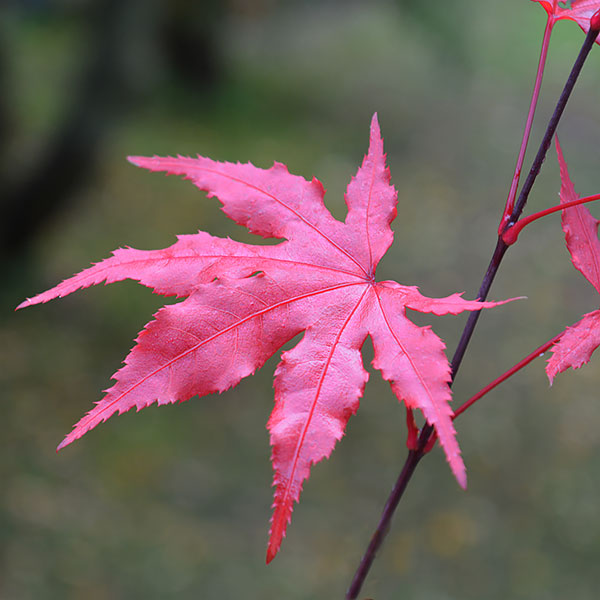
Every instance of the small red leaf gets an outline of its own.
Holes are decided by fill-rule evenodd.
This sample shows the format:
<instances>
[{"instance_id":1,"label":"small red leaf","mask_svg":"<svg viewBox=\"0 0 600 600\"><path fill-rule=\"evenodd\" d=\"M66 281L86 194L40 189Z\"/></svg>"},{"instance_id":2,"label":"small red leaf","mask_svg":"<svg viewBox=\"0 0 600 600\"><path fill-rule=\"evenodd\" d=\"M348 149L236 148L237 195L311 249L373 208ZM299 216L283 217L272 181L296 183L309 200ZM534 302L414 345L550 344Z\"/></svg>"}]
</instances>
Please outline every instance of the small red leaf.
<instances>
[{"instance_id":1,"label":"small red leaf","mask_svg":"<svg viewBox=\"0 0 600 600\"><path fill-rule=\"evenodd\" d=\"M597 310L584 315L582 319L571 327L567 327L560 339L551 349L552 355L547 362L546 371L552 385L555 376L570 367L576 369L589 362L592 354L600 344L600 311Z\"/></svg>"},{"instance_id":2,"label":"small red leaf","mask_svg":"<svg viewBox=\"0 0 600 600\"><path fill-rule=\"evenodd\" d=\"M600 294L600 241L598 237L598 229L599 221L593 217L586 206L581 205L562 210L562 225L565 236L567 247L570 253L573 264L594 287ZM560 200L562 204L579 199L575 191L558 139L556 137L556 146L560 168L561 180Z\"/></svg>"},{"instance_id":3,"label":"small red leaf","mask_svg":"<svg viewBox=\"0 0 600 600\"><path fill-rule=\"evenodd\" d=\"M598 238L598 222L584 204L567 208L562 211L562 224L567 246L573 264L594 287L600 294L600 242ZM552 355L547 363L546 371L551 383L556 375L570 367L579 368L590 360L591 355L600 344L600 310L585 314L581 321L566 329L559 340L551 349ZM556 144L561 177L560 199L562 204L578 199L557 137Z\"/></svg>"}]
</instances>

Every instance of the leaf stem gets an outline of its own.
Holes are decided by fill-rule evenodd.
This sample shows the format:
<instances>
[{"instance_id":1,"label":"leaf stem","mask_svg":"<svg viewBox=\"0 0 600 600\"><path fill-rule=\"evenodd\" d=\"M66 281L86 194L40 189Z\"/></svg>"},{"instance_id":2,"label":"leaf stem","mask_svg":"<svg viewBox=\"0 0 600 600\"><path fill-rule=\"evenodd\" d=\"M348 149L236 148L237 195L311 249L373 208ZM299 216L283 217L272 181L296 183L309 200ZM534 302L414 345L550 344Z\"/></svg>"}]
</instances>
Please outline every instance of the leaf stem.
<instances>
[{"instance_id":1,"label":"leaf stem","mask_svg":"<svg viewBox=\"0 0 600 600\"><path fill-rule=\"evenodd\" d=\"M535 114L543 77L552 29L556 21L554 17L548 14L545 28L543 38L534 87L528 113L517 161L505 207L498 231L500 235L508 223L513 210L519 182Z\"/></svg>"},{"instance_id":2,"label":"leaf stem","mask_svg":"<svg viewBox=\"0 0 600 600\"><path fill-rule=\"evenodd\" d=\"M545 352L561 338L564 332L561 332L540 346L504 373L485 386L460 406L454 413L452 419L454 420L479 400L492 390L522 369L535 359L542 356ZM436 438L435 430L431 436L428 444L425 453L429 452L433 446Z\"/></svg>"},{"instance_id":3,"label":"leaf stem","mask_svg":"<svg viewBox=\"0 0 600 600\"><path fill-rule=\"evenodd\" d=\"M376 555L389 529L393 515L411 478L424 453L429 440L433 432L433 427L427 424L422 428L417 444L417 449L409 451L407 458L383 510L379 524L359 565L346 596L346 600L356 600ZM506 225L502 232L517 221L522 212L534 183L540 170L562 114L586 59L600 30L592 24L579 53L553 113L527 178ZM508 247L500 235L479 291L478 300L485 300L503 257ZM452 375L452 383L457 373L474 330L481 311L474 311L469 316L451 363Z\"/></svg>"},{"instance_id":4,"label":"leaf stem","mask_svg":"<svg viewBox=\"0 0 600 600\"><path fill-rule=\"evenodd\" d=\"M455 419L463 413L480 399L500 384L515 374L544 353L560 339L564 332L561 332L540 346L504 373L488 384L478 392L462 404L454 413L453 419Z\"/></svg>"},{"instance_id":5,"label":"leaf stem","mask_svg":"<svg viewBox=\"0 0 600 600\"><path fill-rule=\"evenodd\" d=\"M581 198L554 206L530 215L521 219L516 223L504 231L502 238L507 245L513 245L517 240L519 235L524 228L531 223L543 217L562 210L585 203L595 201L600 199L600 194L596 194L588 197Z\"/></svg>"},{"instance_id":6,"label":"leaf stem","mask_svg":"<svg viewBox=\"0 0 600 600\"><path fill-rule=\"evenodd\" d=\"M517 200L509 221L505 229L516 222L519 218L523 210L536 178L539 173L556 130L570 96L596 38L600 31L600 29L590 27L579 53L560 96L541 143L527 178Z\"/></svg>"}]
</instances>

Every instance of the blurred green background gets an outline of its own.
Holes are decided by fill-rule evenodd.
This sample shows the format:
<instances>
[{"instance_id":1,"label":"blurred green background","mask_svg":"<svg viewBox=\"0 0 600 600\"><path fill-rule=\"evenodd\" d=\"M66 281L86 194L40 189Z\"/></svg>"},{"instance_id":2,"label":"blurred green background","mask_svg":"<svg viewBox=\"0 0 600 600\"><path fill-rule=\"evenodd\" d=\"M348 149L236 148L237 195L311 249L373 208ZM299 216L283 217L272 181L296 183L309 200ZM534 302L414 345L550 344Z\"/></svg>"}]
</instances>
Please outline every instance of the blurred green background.
<instances>
[{"instance_id":1,"label":"blurred green background","mask_svg":"<svg viewBox=\"0 0 600 600\"><path fill-rule=\"evenodd\" d=\"M405 456L404 412L374 369L360 409L331 459L314 467L278 558L267 568L264 561L272 492L266 422L272 406L275 357L256 375L225 394L116 417L56 456L55 445L101 394L140 329L163 302L148 290L128 282L82 292L60 301L14 314L11 310L21 301L125 245L148 249L172 244L175 234L204 230L246 241L251 239L188 182L136 170L123 159L128 154L198 154L267 167L276 159L304 177L318 176L328 190L327 204L338 219L344 216L343 191L367 149L369 119L378 111L399 202L395 244L380 266L379 277L417 285L429 296L464 290L474 297L491 252L520 140L544 26L544 10L527 0L488 1L466 0L327 1L5 0L0 11L0 185L2 242L0 524L0 596L3 600L180 598L313 599L342 598ZM582 370L561 375L550 390L540 360L492 393L456 423L470 479L467 493L457 487L438 449L420 464L361 597L434 600L598 598L600 547L600 418L598 357ZM529 298L484 314L454 388L459 403L598 303L597 293L571 266L556 215L532 226L508 255L490 296ZM595 47L559 131L577 190L583 195L599 192L600 48ZM555 29L533 140L536 144L584 36L574 23L562 22ZM552 153L530 200L529 212L558 202L558 170ZM416 318L419 323L431 322L453 352L464 317Z\"/></svg>"}]
</instances>

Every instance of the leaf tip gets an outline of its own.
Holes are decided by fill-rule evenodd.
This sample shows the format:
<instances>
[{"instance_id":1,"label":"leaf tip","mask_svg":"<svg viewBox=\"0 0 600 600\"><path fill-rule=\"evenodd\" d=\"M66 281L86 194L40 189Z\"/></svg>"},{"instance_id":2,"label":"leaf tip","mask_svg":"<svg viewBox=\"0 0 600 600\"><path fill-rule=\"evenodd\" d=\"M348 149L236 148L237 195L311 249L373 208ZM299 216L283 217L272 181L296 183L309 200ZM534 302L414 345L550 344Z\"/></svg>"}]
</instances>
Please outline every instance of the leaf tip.
<instances>
[{"instance_id":1,"label":"leaf tip","mask_svg":"<svg viewBox=\"0 0 600 600\"><path fill-rule=\"evenodd\" d=\"M142 166L141 164L143 157L137 156L127 156L126 158L128 162L135 166L139 167Z\"/></svg>"},{"instance_id":2,"label":"leaf tip","mask_svg":"<svg viewBox=\"0 0 600 600\"><path fill-rule=\"evenodd\" d=\"M266 560L266 564L268 565L275 557L277 553L279 548L278 547L274 547L270 542L267 549Z\"/></svg>"},{"instance_id":3,"label":"leaf tip","mask_svg":"<svg viewBox=\"0 0 600 600\"><path fill-rule=\"evenodd\" d=\"M283 517L281 514L281 507L276 507L272 519L272 525L269 534L269 539L266 557L266 564L269 564L276 556L280 548L282 541L285 536L285 531L289 522L289 513Z\"/></svg>"},{"instance_id":4,"label":"leaf tip","mask_svg":"<svg viewBox=\"0 0 600 600\"><path fill-rule=\"evenodd\" d=\"M380 139L381 137L380 127L378 119L378 114L379 113L375 112L372 117L370 128L371 136L373 138Z\"/></svg>"},{"instance_id":5,"label":"leaf tip","mask_svg":"<svg viewBox=\"0 0 600 600\"><path fill-rule=\"evenodd\" d=\"M459 453L451 457L446 451L446 456L452 472L458 484L463 490L467 490L467 479L466 468L463 460Z\"/></svg>"},{"instance_id":6,"label":"leaf tip","mask_svg":"<svg viewBox=\"0 0 600 600\"><path fill-rule=\"evenodd\" d=\"M559 141L558 135L555 135L554 137L556 152L557 150L558 159L561 166L564 161L564 154L563 156L562 148Z\"/></svg>"},{"instance_id":7,"label":"leaf tip","mask_svg":"<svg viewBox=\"0 0 600 600\"><path fill-rule=\"evenodd\" d=\"M28 298L22 302L14 309L15 311L19 310L28 306L30 306L31 302L31 300L32 299Z\"/></svg>"},{"instance_id":8,"label":"leaf tip","mask_svg":"<svg viewBox=\"0 0 600 600\"><path fill-rule=\"evenodd\" d=\"M57 453L65 447L70 444L69 436L68 436L57 446L56 451Z\"/></svg>"}]
</instances>

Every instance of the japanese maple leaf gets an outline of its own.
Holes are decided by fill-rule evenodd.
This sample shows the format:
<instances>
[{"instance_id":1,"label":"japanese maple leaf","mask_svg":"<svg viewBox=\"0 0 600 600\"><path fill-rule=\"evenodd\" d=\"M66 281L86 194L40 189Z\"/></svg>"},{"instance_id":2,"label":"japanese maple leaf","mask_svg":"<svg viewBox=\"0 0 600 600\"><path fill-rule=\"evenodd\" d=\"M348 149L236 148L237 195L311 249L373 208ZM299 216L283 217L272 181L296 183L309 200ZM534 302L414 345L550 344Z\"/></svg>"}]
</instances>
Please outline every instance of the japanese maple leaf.
<instances>
[{"instance_id":1,"label":"japanese maple leaf","mask_svg":"<svg viewBox=\"0 0 600 600\"><path fill-rule=\"evenodd\" d=\"M565 233L567 247L574 265L600 294L600 242L598 238L598 229L599 221L593 217L587 207L580 205L562 210L562 226ZM600 310L596 310L584 315L580 321L565 330L559 341L551 349L552 355L548 361L546 371L551 383L556 375L570 367L579 368L590 360L592 354L600 344ZM561 178L560 200L562 204L579 198L574 189L558 138L556 142Z\"/></svg>"},{"instance_id":2,"label":"japanese maple leaf","mask_svg":"<svg viewBox=\"0 0 600 600\"><path fill-rule=\"evenodd\" d=\"M441 299L424 297L415 287L375 279L376 266L393 241L390 225L396 215L397 194L390 181L376 114L371 122L369 151L345 195L348 212L344 223L335 220L323 204L324 190L320 182L293 175L279 162L266 170L247 164L218 162L205 158L129 157L133 165L184 176L210 196L217 196L226 215L259 236L286 239L275 246L254 246L212 236L205 232L179 236L177 243L163 250L145 251L125 248L49 290L22 303L19 308L43 302L98 283L134 279L161 294L187 298L159 310L141 332L123 367L113 376L116 381L99 403L77 423L59 446L59 450L114 414L150 405L171 403L228 389L261 367L284 343L303 331L304 336L292 350L284 352L275 374L275 406L268 423L272 453L275 491L267 561L275 556L311 465L329 456L359 404L368 375L363 368L360 349L369 334L374 344L374 365L390 383L394 394L409 407L420 409L428 423L434 426L452 471L461 486L466 486L466 475L451 417L449 380L450 374L442 340L428 327L418 327L407 318L406 309L440 315L491 307L499 303L463 300L458 293Z\"/></svg>"},{"instance_id":3,"label":"japanese maple leaf","mask_svg":"<svg viewBox=\"0 0 600 600\"><path fill-rule=\"evenodd\" d=\"M576 22L587 35L590 28L590 19L600 8L600 0L572 0L570 3L547 0L531 0L541 4L546 11L549 18L556 20L568 19ZM596 38L596 43L600 43L600 38ZM563 8L558 4L569 5Z\"/></svg>"}]
</instances>

